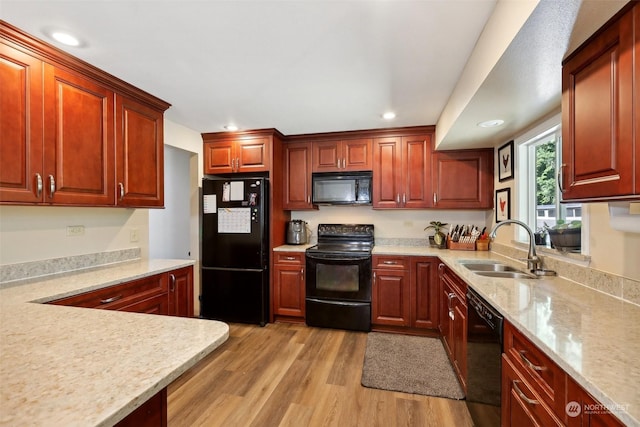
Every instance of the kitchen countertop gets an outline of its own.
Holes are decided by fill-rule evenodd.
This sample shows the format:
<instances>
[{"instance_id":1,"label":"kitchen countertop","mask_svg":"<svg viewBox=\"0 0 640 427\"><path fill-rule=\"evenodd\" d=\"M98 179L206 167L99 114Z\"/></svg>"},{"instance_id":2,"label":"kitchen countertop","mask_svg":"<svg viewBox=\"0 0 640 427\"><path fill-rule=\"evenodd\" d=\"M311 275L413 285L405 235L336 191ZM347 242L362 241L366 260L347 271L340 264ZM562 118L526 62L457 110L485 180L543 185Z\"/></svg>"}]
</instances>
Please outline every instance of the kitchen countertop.
<instances>
[{"instance_id":1,"label":"kitchen countertop","mask_svg":"<svg viewBox=\"0 0 640 427\"><path fill-rule=\"evenodd\" d=\"M0 425L97 426L113 425L169 384L228 339L228 325L218 321L50 305L40 303L192 265L190 260L138 260L90 270L13 284L0 288Z\"/></svg>"},{"instance_id":2,"label":"kitchen countertop","mask_svg":"<svg viewBox=\"0 0 640 427\"><path fill-rule=\"evenodd\" d=\"M462 251L442 250L420 246L375 246L372 254L392 254L414 256L436 256L499 311L510 322L534 343L581 385L623 422L628 425L640 426L640 365L637 358L640 353L640 307L560 277L548 277L536 279L501 279L476 275L461 265L458 261L469 259L487 260L494 259L525 269L512 260L488 251Z\"/></svg>"}]
</instances>

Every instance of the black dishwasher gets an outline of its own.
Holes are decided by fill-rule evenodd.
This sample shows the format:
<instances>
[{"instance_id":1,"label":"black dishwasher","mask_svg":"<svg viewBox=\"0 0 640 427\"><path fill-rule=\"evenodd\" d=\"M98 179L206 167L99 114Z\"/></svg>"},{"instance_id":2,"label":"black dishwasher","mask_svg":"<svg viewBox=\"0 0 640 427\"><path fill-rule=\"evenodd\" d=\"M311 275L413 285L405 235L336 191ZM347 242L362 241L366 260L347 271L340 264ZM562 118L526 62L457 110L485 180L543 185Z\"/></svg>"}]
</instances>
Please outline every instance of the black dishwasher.
<instances>
[{"instance_id":1,"label":"black dishwasher","mask_svg":"<svg viewBox=\"0 0 640 427\"><path fill-rule=\"evenodd\" d=\"M500 426L501 402L501 359L503 344L503 317L470 287L466 294L468 306L467 327L467 391L466 404L476 427L493 426Z\"/></svg>"}]
</instances>

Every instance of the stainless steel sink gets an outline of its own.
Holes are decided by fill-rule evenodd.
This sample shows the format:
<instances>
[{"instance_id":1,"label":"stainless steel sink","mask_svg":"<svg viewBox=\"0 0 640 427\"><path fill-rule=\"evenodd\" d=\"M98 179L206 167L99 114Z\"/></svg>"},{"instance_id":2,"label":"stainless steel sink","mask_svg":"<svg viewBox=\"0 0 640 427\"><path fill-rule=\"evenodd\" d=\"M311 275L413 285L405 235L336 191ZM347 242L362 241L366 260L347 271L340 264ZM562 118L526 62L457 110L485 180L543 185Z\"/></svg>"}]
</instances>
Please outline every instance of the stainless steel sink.
<instances>
[{"instance_id":1,"label":"stainless steel sink","mask_svg":"<svg viewBox=\"0 0 640 427\"><path fill-rule=\"evenodd\" d=\"M523 279L531 279L538 278L534 275L499 262L494 262L488 261L486 262L470 260L471 261L460 261L459 264L470 270L475 274L482 276L500 278Z\"/></svg>"},{"instance_id":2,"label":"stainless steel sink","mask_svg":"<svg viewBox=\"0 0 640 427\"><path fill-rule=\"evenodd\" d=\"M475 274L483 276L499 278L524 279L534 279L538 278L534 275L520 271L474 271Z\"/></svg>"},{"instance_id":3,"label":"stainless steel sink","mask_svg":"<svg viewBox=\"0 0 640 427\"><path fill-rule=\"evenodd\" d=\"M474 271L474 272L479 271L489 272L493 271L508 272L517 272L521 270L519 270L507 265L496 263L463 263L462 265L468 269Z\"/></svg>"}]
</instances>

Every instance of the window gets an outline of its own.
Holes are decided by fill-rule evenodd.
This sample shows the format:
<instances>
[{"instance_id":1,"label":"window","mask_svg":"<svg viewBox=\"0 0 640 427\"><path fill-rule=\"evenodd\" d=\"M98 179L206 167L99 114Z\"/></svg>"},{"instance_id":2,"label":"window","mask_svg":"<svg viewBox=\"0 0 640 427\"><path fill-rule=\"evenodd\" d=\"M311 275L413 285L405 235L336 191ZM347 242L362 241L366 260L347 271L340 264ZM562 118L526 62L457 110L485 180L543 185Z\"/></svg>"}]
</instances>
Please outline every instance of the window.
<instances>
[{"instance_id":1,"label":"window","mask_svg":"<svg viewBox=\"0 0 640 427\"><path fill-rule=\"evenodd\" d=\"M519 154L522 166L519 171L520 185L520 192L523 196L519 203L520 219L528 224L534 232L547 226L551 227L557 224L559 220L569 222L582 219L582 207L580 203L560 203L562 199L557 180L559 166L561 162L561 128L558 117L536 129L522 139L523 143L519 145ZM524 240L528 238L524 233L519 236ZM545 246L551 246L547 236Z\"/></svg>"}]
</instances>

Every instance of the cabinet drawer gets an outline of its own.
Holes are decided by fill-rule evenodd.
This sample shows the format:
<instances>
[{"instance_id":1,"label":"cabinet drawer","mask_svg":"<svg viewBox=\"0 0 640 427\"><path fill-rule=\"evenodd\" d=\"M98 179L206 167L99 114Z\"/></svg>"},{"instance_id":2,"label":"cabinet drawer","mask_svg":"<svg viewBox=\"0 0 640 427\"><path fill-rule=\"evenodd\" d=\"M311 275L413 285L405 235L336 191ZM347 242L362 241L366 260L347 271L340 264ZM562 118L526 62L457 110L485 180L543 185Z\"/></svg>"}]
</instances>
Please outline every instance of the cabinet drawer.
<instances>
[{"instance_id":1,"label":"cabinet drawer","mask_svg":"<svg viewBox=\"0 0 640 427\"><path fill-rule=\"evenodd\" d=\"M275 256L275 263L282 264L290 264L301 265L305 263L304 256L304 252L274 252Z\"/></svg>"},{"instance_id":2,"label":"cabinet drawer","mask_svg":"<svg viewBox=\"0 0 640 427\"><path fill-rule=\"evenodd\" d=\"M405 270L409 270L410 261L409 257L403 256L376 255L375 255L372 257L373 263L373 269L384 269Z\"/></svg>"},{"instance_id":3,"label":"cabinet drawer","mask_svg":"<svg viewBox=\"0 0 640 427\"><path fill-rule=\"evenodd\" d=\"M551 408L549 408L535 391L529 382L519 374L519 370L515 367L507 356L503 354L502 377L502 426L563 426L562 422L555 416Z\"/></svg>"},{"instance_id":4,"label":"cabinet drawer","mask_svg":"<svg viewBox=\"0 0 640 427\"><path fill-rule=\"evenodd\" d=\"M566 387L566 374L555 363L509 323L505 321L504 346L504 351L518 371L528 382L535 391L547 405L554 409L561 417L564 413L564 398Z\"/></svg>"},{"instance_id":5,"label":"cabinet drawer","mask_svg":"<svg viewBox=\"0 0 640 427\"><path fill-rule=\"evenodd\" d=\"M101 289L57 300L50 303L52 304L80 307L110 309L116 310L157 295L166 295L168 290L166 274L160 274L117 285L111 286Z\"/></svg>"}]
</instances>

